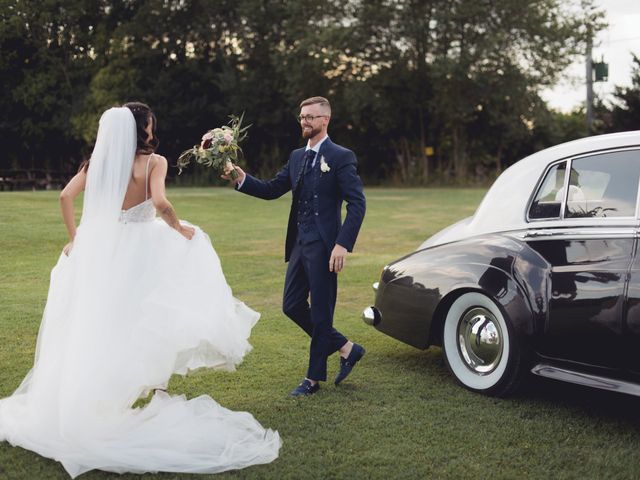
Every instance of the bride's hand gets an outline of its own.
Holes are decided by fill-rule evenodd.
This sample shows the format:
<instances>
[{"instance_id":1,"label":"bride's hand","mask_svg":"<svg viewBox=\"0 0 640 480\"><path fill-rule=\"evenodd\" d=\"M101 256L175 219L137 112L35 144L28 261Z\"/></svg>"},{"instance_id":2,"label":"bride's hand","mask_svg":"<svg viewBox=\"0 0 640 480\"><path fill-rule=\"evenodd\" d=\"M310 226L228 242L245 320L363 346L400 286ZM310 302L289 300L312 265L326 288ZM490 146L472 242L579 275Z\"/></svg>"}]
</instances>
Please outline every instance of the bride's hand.
<instances>
[{"instance_id":1,"label":"bride's hand","mask_svg":"<svg viewBox=\"0 0 640 480\"><path fill-rule=\"evenodd\" d=\"M192 227L180 224L179 229L178 227L178 232L186 238L186 239L191 240L195 233L195 229Z\"/></svg>"},{"instance_id":2,"label":"bride's hand","mask_svg":"<svg viewBox=\"0 0 640 480\"><path fill-rule=\"evenodd\" d=\"M73 247L73 241L72 241L68 243L63 247L63 253L68 257Z\"/></svg>"}]
</instances>

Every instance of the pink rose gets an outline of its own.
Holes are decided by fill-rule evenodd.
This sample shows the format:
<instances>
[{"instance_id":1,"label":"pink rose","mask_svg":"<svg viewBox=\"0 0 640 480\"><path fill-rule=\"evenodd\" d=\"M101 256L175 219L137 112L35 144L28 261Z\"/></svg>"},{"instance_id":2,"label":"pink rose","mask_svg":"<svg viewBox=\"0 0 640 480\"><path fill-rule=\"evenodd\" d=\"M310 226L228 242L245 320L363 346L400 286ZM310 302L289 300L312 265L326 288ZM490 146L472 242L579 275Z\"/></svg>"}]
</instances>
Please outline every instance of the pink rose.
<instances>
[{"instance_id":1,"label":"pink rose","mask_svg":"<svg viewBox=\"0 0 640 480\"><path fill-rule=\"evenodd\" d=\"M228 145L233 141L233 137L230 133L226 132L223 137L226 144Z\"/></svg>"},{"instance_id":2,"label":"pink rose","mask_svg":"<svg viewBox=\"0 0 640 480\"><path fill-rule=\"evenodd\" d=\"M209 131L203 135L202 138L203 141L208 140L209 140L213 139L214 135L213 131Z\"/></svg>"}]
</instances>

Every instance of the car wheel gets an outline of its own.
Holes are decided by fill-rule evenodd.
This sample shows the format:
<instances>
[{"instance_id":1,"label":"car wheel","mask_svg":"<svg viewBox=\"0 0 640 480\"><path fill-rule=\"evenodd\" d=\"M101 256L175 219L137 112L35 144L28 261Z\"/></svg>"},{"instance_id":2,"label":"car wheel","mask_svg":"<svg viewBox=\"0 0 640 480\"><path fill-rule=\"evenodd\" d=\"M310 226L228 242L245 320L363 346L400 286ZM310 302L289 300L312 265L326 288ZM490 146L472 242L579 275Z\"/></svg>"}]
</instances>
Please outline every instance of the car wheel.
<instances>
[{"instance_id":1,"label":"car wheel","mask_svg":"<svg viewBox=\"0 0 640 480\"><path fill-rule=\"evenodd\" d=\"M510 324L496 304L488 296L475 292L462 294L453 303L447 313L443 330L443 347L445 360L451 372L462 385L470 390L490 395L500 396L505 395L514 389L522 376L522 353Z\"/></svg>"}]
</instances>

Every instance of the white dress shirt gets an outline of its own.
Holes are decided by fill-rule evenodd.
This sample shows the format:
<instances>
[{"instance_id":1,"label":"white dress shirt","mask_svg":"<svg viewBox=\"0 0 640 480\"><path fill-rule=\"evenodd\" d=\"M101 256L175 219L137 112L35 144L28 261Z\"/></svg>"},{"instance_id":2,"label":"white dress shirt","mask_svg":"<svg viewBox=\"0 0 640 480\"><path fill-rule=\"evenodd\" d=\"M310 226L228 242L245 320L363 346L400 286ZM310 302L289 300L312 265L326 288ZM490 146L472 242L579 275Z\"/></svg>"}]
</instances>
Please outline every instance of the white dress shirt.
<instances>
[{"instance_id":1,"label":"white dress shirt","mask_svg":"<svg viewBox=\"0 0 640 480\"><path fill-rule=\"evenodd\" d=\"M312 169L315 165L321 145L325 140L329 138L328 135L326 135L312 147L310 145L310 141L309 139L306 147L305 152L309 150L313 150L316 154L312 163Z\"/></svg>"}]
</instances>

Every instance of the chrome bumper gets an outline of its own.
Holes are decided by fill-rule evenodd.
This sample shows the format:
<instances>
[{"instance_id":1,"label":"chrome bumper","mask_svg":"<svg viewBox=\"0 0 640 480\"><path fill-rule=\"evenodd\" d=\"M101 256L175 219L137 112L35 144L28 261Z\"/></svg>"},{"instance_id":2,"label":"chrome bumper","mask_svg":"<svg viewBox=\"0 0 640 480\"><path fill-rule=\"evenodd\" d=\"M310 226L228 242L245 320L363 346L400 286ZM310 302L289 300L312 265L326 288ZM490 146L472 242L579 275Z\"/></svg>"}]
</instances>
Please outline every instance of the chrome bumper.
<instances>
[{"instance_id":1,"label":"chrome bumper","mask_svg":"<svg viewBox=\"0 0 640 480\"><path fill-rule=\"evenodd\" d=\"M372 326L376 326L381 320L381 316L379 311L375 306L370 306L365 308L361 316L362 320L367 324ZM379 282L374 282L371 286L376 293L379 287Z\"/></svg>"},{"instance_id":2,"label":"chrome bumper","mask_svg":"<svg viewBox=\"0 0 640 480\"><path fill-rule=\"evenodd\" d=\"M381 320L381 316L379 310L372 306L368 306L370 307L365 308L362 314L362 319L367 325L375 326L379 324Z\"/></svg>"}]
</instances>

